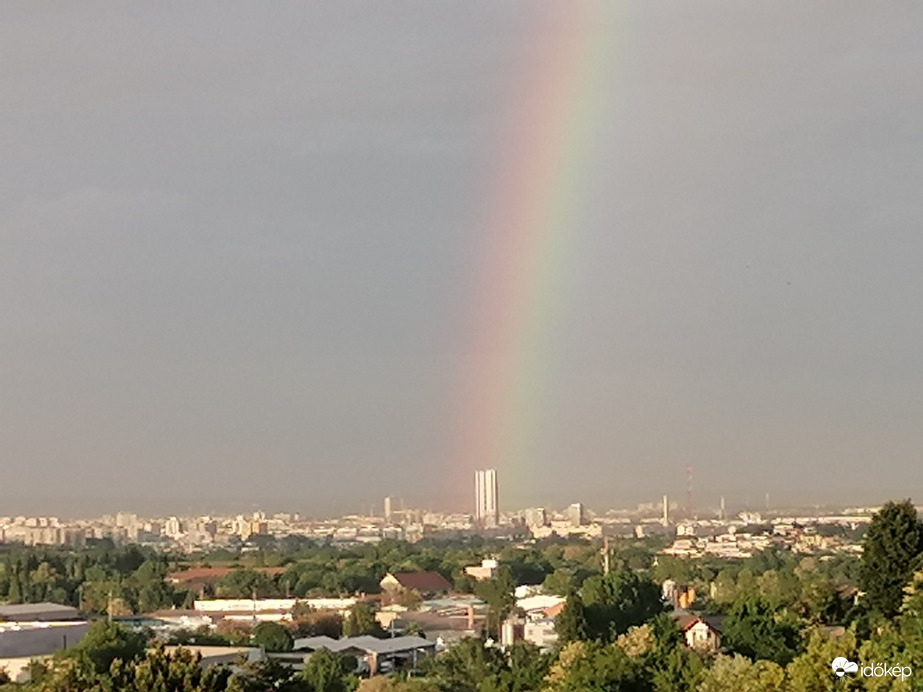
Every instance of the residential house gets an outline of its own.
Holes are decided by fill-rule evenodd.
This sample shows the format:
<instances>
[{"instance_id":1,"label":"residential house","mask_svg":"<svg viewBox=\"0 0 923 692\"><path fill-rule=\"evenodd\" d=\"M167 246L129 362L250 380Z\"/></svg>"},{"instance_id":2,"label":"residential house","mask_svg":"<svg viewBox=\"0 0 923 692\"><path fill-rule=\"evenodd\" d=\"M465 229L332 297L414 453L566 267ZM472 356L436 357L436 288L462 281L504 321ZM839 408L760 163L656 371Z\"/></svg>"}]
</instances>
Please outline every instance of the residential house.
<instances>
[{"instance_id":1,"label":"residential house","mask_svg":"<svg viewBox=\"0 0 923 692\"><path fill-rule=\"evenodd\" d=\"M682 628L686 644L690 648L714 652L719 651L721 647L722 627L723 617L702 615L693 617Z\"/></svg>"}]
</instances>

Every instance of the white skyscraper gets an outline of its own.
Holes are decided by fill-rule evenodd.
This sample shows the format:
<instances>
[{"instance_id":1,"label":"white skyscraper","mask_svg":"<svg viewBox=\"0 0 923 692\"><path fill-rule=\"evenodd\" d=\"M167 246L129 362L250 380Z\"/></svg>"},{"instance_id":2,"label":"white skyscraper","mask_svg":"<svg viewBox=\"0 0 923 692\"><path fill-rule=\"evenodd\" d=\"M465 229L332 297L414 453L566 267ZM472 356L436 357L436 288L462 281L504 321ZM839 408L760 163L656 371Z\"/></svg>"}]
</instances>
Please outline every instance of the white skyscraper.
<instances>
[{"instance_id":1,"label":"white skyscraper","mask_svg":"<svg viewBox=\"0 0 923 692\"><path fill-rule=\"evenodd\" d=\"M493 469L475 471L475 520L480 524L486 526L497 526L499 522L498 490L497 472Z\"/></svg>"},{"instance_id":2,"label":"white skyscraper","mask_svg":"<svg viewBox=\"0 0 923 692\"><path fill-rule=\"evenodd\" d=\"M570 525L576 527L584 525L585 521L585 517L584 506L579 502L570 505L565 512Z\"/></svg>"}]
</instances>

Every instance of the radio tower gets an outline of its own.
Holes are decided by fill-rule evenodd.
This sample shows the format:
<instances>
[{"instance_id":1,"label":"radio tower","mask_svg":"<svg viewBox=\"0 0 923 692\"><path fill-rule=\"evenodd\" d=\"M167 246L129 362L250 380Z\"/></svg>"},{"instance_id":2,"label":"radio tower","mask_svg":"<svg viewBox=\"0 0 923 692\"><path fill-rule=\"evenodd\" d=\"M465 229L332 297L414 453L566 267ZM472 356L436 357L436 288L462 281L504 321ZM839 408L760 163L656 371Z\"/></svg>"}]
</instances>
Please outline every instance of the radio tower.
<instances>
[{"instance_id":1,"label":"radio tower","mask_svg":"<svg viewBox=\"0 0 923 692\"><path fill-rule=\"evenodd\" d=\"M693 519L693 469L691 464L689 464L686 469L687 473L687 505L686 509L688 518Z\"/></svg>"}]
</instances>

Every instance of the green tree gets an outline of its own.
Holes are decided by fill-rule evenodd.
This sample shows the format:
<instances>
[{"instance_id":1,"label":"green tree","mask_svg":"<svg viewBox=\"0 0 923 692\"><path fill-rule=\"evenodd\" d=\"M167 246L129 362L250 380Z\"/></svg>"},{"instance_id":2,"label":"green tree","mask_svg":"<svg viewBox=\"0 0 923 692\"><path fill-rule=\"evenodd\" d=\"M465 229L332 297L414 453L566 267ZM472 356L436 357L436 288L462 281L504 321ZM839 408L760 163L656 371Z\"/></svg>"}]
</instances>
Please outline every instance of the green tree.
<instances>
[{"instance_id":1,"label":"green tree","mask_svg":"<svg viewBox=\"0 0 923 692\"><path fill-rule=\"evenodd\" d=\"M439 688L427 681L418 679L400 680L383 676L374 676L370 678L362 681L357 689L357 692L439 692Z\"/></svg>"},{"instance_id":2,"label":"green tree","mask_svg":"<svg viewBox=\"0 0 923 692\"><path fill-rule=\"evenodd\" d=\"M551 661L550 656L545 655L534 645L527 642L520 641L513 644L506 652L506 666L499 676L502 689L507 692L537 692L542 689L543 680L549 669Z\"/></svg>"},{"instance_id":3,"label":"green tree","mask_svg":"<svg viewBox=\"0 0 923 692\"><path fill-rule=\"evenodd\" d=\"M771 569L761 574L757 580L759 592L775 610L791 606L797 602L801 596L801 583L791 569Z\"/></svg>"},{"instance_id":4,"label":"green tree","mask_svg":"<svg viewBox=\"0 0 923 692\"><path fill-rule=\"evenodd\" d=\"M900 607L904 589L916 567L920 565L920 556L923 551L923 525L909 499L899 503L887 502L873 518L864 539L860 575L860 588L865 592L864 601L868 608L878 611L887 617L893 617Z\"/></svg>"},{"instance_id":5,"label":"green tree","mask_svg":"<svg viewBox=\"0 0 923 692\"><path fill-rule=\"evenodd\" d=\"M22 591L18 575L14 575L10 581L9 589L7 595L7 601L12 604L18 604L22 602Z\"/></svg>"},{"instance_id":6,"label":"green tree","mask_svg":"<svg viewBox=\"0 0 923 692\"><path fill-rule=\"evenodd\" d=\"M434 658L427 659L422 666L426 674L426 679L433 681L441 692L477 692L495 687L498 680L506 665L502 654L495 647L486 647L481 640L474 638L465 638Z\"/></svg>"},{"instance_id":7,"label":"green tree","mask_svg":"<svg viewBox=\"0 0 923 692\"><path fill-rule=\"evenodd\" d=\"M380 625L376 620L375 615L370 606L364 603L357 603L350 610L347 616L343 621L342 626L342 630L343 636L348 637L361 635L384 636L384 633Z\"/></svg>"},{"instance_id":8,"label":"green tree","mask_svg":"<svg viewBox=\"0 0 923 692\"><path fill-rule=\"evenodd\" d=\"M587 579L581 592L587 626L587 636L592 639L608 642L614 641L619 635L627 632L630 627L642 624L665 610L659 588L651 580L641 576L626 566L621 566L608 574Z\"/></svg>"},{"instance_id":9,"label":"green tree","mask_svg":"<svg viewBox=\"0 0 923 692\"><path fill-rule=\"evenodd\" d=\"M515 583L509 570L505 565L500 567L497 574L492 578L477 582L475 586L475 595L486 603L488 607L488 631L493 635L499 636L500 625L511 612L515 604Z\"/></svg>"},{"instance_id":10,"label":"green tree","mask_svg":"<svg viewBox=\"0 0 923 692\"><path fill-rule=\"evenodd\" d=\"M117 689L153 690L187 690L197 692L220 692L225 691L232 672L226 667L214 666L203 668L201 664L201 657L181 648L168 655L161 647L149 652L136 664L127 669L131 672L126 676L126 685L117 685Z\"/></svg>"},{"instance_id":11,"label":"green tree","mask_svg":"<svg viewBox=\"0 0 923 692\"><path fill-rule=\"evenodd\" d=\"M229 644L239 646L249 644L252 634L252 626L250 622L223 619L215 627L215 634L225 639Z\"/></svg>"},{"instance_id":12,"label":"green tree","mask_svg":"<svg viewBox=\"0 0 923 692\"><path fill-rule=\"evenodd\" d=\"M909 667L913 671L913 675L909 681L893 682L885 678L867 678L864 682L869 690L887 690L922 689L919 679L914 682L919 670L923 670L923 571L917 571L907 586L899 615L894 622L885 622L874 628L871 634L859 647L857 659L866 662L886 661L889 666Z\"/></svg>"},{"instance_id":13,"label":"green tree","mask_svg":"<svg viewBox=\"0 0 923 692\"><path fill-rule=\"evenodd\" d=\"M587 638L588 629L584 607L581 597L576 591L568 595L563 608L555 620L555 630L558 635L558 641L561 646L568 644L574 641L582 640Z\"/></svg>"},{"instance_id":14,"label":"green tree","mask_svg":"<svg viewBox=\"0 0 923 692\"><path fill-rule=\"evenodd\" d=\"M697 689L705 672L706 668L702 660L696 651L677 645L663 652L657 652L656 657L649 661L648 668L655 692L692 692Z\"/></svg>"},{"instance_id":15,"label":"green tree","mask_svg":"<svg viewBox=\"0 0 923 692\"><path fill-rule=\"evenodd\" d=\"M242 568L233 570L220 579L215 590L217 596L223 598L251 598L255 595L257 597L272 597L280 595L278 587L275 583L265 572L251 569Z\"/></svg>"},{"instance_id":16,"label":"green tree","mask_svg":"<svg viewBox=\"0 0 923 692\"><path fill-rule=\"evenodd\" d=\"M228 688L228 692L266 692L270 690L281 692L314 692L309 684L297 673L290 667L275 659L270 658L256 663L248 663L244 664L240 673L234 676Z\"/></svg>"},{"instance_id":17,"label":"green tree","mask_svg":"<svg viewBox=\"0 0 923 692\"><path fill-rule=\"evenodd\" d=\"M292 650L293 644L293 638L288 629L279 623L273 622L262 622L254 626L252 640L254 644L261 647L268 652L287 652Z\"/></svg>"},{"instance_id":18,"label":"green tree","mask_svg":"<svg viewBox=\"0 0 923 692\"><path fill-rule=\"evenodd\" d=\"M720 654L703 674L702 680L698 688L698 692L788 692L786 681L785 670L775 663L761 660L754 663L740 655L728 656Z\"/></svg>"},{"instance_id":19,"label":"green tree","mask_svg":"<svg viewBox=\"0 0 923 692\"><path fill-rule=\"evenodd\" d=\"M547 576L542 583L542 589L544 592L561 596L566 596L572 592L576 587L573 576L567 569L559 568Z\"/></svg>"},{"instance_id":20,"label":"green tree","mask_svg":"<svg viewBox=\"0 0 923 692\"><path fill-rule=\"evenodd\" d=\"M775 619L773 609L762 598L746 593L735 602L723 624L724 633L723 642L734 651L755 660L760 659L768 660L784 666L798 653L799 641L798 629L792 622Z\"/></svg>"},{"instance_id":21,"label":"green tree","mask_svg":"<svg viewBox=\"0 0 923 692\"><path fill-rule=\"evenodd\" d=\"M35 688L45 692L119 692L123 690L136 690L140 692L178 691L187 692L223 692L230 689L231 673L227 667L201 667L201 658L184 649L179 649L172 654L167 654L162 647L158 647L137 660L114 658L107 671L99 671L74 659L62 658L47 665L40 671L36 667Z\"/></svg>"},{"instance_id":22,"label":"green tree","mask_svg":"<svg viewBox=\"0 0 923 692\"><path fill-rule=\"evenodd\" d=\"M787 689L793 692L811 692L823 690L833 692L850 688L848 679L838 680L832 679L830 663L836 658L842 656L852 661L856 661L856 639L852 631L847 631L844 635L833 640L822 630L815 629L810 632L804 653L795 658L786 668L787 680Z\"/></svg>"},{"instance_id":23,"label":"green tree","mask_svg":"<svg viewBox=\"0 0 923 692\"><path fill-rule=\"evenodd\" d=\"M323 635L328 636L334 639L339 639L343 634L344 619L337 613L320 612L310 616L309 618L297 622L296 626L299 636L319 636Z\"/></svg>"},{"instance_id":24,"label":"green tree","mask_svg":"<svg viewBox=\"0 0 923 692\"><path fill-rule=\"evenodd\" d=\"M737 595L737 585L735 577L731 569L723 568L717 575L715 579L711 584L712 597L715 603L723 605L730 605L735 599Z\"/></svg>"},{"instance_id":25,"label":"green tree","mask_svg":"<svg viewBox=\"0 0 923 692\"><path fill-rule=\"evenodd\" d=\"M302 678L309 685L311 692L348 692L355 687L356 679L348 664L350 660L336 653L320 648L309 656L302 671Z\"/></svg>"},{"instance_id":26,"label":"green tree","mask_svg":"<svg viewBox=\"0 0 923 692\"><path fill-rule=\"evenodd\" d=\"M640 662L632 659L618 645L595 642L582 642L578 641L567 645L561 651L557 660L546 677L544 691L549 692L639 692L647 688Z\"/></svg>"},{"instance_id":27,"label":"green tree","mask_svg":"<svg viewBox=\"0 0 923 692\"><path fill-rule=\"evenodd\" d=\"M126 663L130 663L138 660L144 655L148 642L145 634L129 630L117 624L101 621L92 624L81 641L63 653L63 657L87 662L96 673L106 673L116 659Z\"/></svg>"}]
</instances>

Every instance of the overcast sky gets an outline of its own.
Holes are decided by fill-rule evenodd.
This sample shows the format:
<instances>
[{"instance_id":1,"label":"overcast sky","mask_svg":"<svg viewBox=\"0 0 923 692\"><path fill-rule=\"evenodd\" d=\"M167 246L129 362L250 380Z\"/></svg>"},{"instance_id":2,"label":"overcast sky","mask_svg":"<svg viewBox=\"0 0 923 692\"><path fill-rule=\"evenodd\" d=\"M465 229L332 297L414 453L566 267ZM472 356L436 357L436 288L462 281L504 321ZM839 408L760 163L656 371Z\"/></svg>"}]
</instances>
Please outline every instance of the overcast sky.
<instances>
[{"instance_id":1,"label":"overcast sky","mask_svg":"<svg viewBox=\"0 0 923 692\"><path fill-rule=\"evenodd\" d=\"M472 353L471 314L492 232L485 219L492 191L524 83L541 84L557 50L551 3L466 1L451 3L6 3L0 11L0 513L245 508L255 505L319 513L358 509L389 494L426 506L471 510L470 472L483 460L458 458L465 425L458 379L476 362L518 363L533 349L546 350L521 458L489 461L499 469L502 507L585 502L598 508L685 495L685 465L694 464L697 503L763 504L857 502L923 495L923 70L923 6L917 3L801 2L662 2L583 8L568 0L575 13L606 18L593 39L608 47L590 85L595 117L578 124L589 155L568 226L555 312L540 343L519 342L522 353Z\"/></svg>"}]
</instances>

